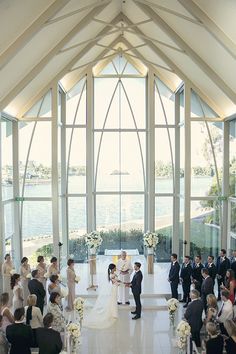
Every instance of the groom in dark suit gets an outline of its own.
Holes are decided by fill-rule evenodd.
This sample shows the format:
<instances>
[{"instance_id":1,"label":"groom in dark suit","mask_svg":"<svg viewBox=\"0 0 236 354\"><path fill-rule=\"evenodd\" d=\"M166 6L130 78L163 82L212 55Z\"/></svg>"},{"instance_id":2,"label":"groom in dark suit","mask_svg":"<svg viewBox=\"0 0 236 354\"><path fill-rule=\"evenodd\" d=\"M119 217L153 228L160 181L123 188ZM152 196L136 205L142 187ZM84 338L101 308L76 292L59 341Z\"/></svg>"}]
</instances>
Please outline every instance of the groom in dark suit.
<instances>
[{"instance_id":1,"label":"groom in dark suit","mask_svg":"<svg viewBox=\"0 0 236 354\"><path fill-rule=\"evenodd\" d=\"M32 278L34 278L29 281L28 287L30 294L35 294L37 297L37 301L36 306L40 308L42 315L43 313L44 303L44 299L46 294L42 283L38 280L39 277L38 270L33 270L31 274L32 274Z\"/></svg>"},{"instance_id":2,"label":"groom in dark suit","mask_svg":"<svg viewBox=\"0 0 236 354\"><path fill-rule=\"evenodd\" d=\"M131 312L131 313L135 315L132 319L135 320L139 319L141 316L141 308L142 308L140 299L141 291L141 285L143 277L142 273L140 269L141 267L141 263L135 261L134 266L135 273L132 280L130 284L127 284L127 286L131 287L131 288L134 298L136 306L136 307L135 311Z\"/></svg>"}]
</instances>

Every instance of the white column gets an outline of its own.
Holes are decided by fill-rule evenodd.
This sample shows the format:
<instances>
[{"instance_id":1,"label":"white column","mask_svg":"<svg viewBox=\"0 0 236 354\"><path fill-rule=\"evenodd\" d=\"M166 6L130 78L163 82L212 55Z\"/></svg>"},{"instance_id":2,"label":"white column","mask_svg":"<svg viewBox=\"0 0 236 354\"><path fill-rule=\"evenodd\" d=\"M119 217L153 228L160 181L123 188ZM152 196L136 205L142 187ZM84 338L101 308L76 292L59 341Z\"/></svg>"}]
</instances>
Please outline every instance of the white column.
<instances>
[{"instance_id":1,"label":"white column","mask_svg":"<svg viewBox=\"0 0 236 354\"><path fill-rule=\"evenodd\" d=\"M180 129L179 125L180 119L180 100L179 93L176 93L175 96L175 152L175 157L174 164L175 162L174 177L174 185L173 212L173 227L172 248L172 252L178 254L179 254L179 230L180 224L179 226L180 217L179 219L180 207Z\"/></svg>"},{"instance_id":2,"label":"white column","mask_svg":"<svg viewBox=\"0 0 236 354\"><path fill-rule=\"evenodd\" d=\"M61 92L61 122L62 124L60 129L61 139L61 195L61 209L62 231L62 244L63 242L62 250L62 256L64 260L68 255L69 236L68 227L68 209L67 188L67 172L66 165L67 167L66 154L66 130L65 126L66 122L66 94L63 92Z\"/></svg>"},{"instance_id":3,"label":"white column","mask_svg":"<svg viewBox=\"0 0 236 354\"><path fill-rule=\"evenodd\" d=\"M184 92L184 126L185 148L185 153L184 176L184 213L183 236L183 257L185 254L189 255L190 251L190 237L191 203L190 199L191 191L191 123L190 119L191 115L191 88L189 84L185 81Z\"/></svg>"},{"instance_id":4,"label":"white column","mask_svg":"<svg viewBox=\"0 0 236 354\"><path fill-rule=\"evenodd\" d=\"M93 140L94 114L94 94L93 79L92 70L90 67L87 73L87 96L86 119L86 192L87 198L86 196L87 206L86 204L87 212L87 231L90 232L95 229L95 215L94 184L94 144Z\"/></svg>"},{"instance_id":5,"label":"white column","mask_svg":"<svg viewBox=\"0 0 236 354\"><path fill-rule=\"evenodd\" d=\"M147 89L147 147L146 160L147 158L146 189L147 193L145 193L146 201L146 212L147 210L145 221L145 231L149 230L151 232L155 231L155 96L154 83L155 77L153 71L149 68L148 76Z\"/></svg>"},{"instance_id":6,"label":"white column","mask_svg":"<svg viewBox=\"0 0 236 354\"><path fill-rule=\"evenodd\" d=\"M52 88L52 127L51 135L52 141L52 216L53 238L53 245L54 255L59 258L59 245L58 247L59 239L59 199L58 176L58 86L56 82Z\"/></svg>"},{"instance_id":7,"label":"white column","mask_svg":"<svg viewBox=\"0 0 236 354\"><path fill-rule=\"evenodd\" d=\"M222 205L222 218L220 227L221 235L221 248L228 249L229 251L230 247L230 243L226 241L228 239L227 235L228 229L228 207L229 185L229 136L230 122L226 120L223 124L223 172L222 193L223 197L227 197L228 198L223 198Z\"/></svg>"},{"instance_id":8,"label":"white column","mask_svg":"<svg viewBox=\"0 0 236 354\"><path fill-rule=\"evenodd\" d=\"M22 256L22 244L23 240L22 229L22 224L20 228L20 203L18 199L20 195L19 182L19 126L17 122L13 122L13 188L14 208L14 232L12 246L12 253L14 265L18 270ZM21 203L25 203L22 200Z\"/></svg>"}]
</instances>

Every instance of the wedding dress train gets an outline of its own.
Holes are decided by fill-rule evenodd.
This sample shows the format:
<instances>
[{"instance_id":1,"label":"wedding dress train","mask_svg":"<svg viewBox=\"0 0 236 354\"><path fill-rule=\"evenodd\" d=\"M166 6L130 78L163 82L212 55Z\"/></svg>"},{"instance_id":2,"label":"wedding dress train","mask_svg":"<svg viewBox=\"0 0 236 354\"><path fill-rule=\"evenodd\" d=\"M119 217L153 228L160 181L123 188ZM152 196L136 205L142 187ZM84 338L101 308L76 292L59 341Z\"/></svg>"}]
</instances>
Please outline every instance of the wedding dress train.
<instances>
[{"instance_id":1,"label":"wedding dress train","mask_svg":"<svg viewBox=\"0 0 236 354\"><path fill-rule=\"evenodd\" d=\"M114 324L118 317L117 294L117 288L119 284L117 280L118 280L117 274L111 274L110 277L111 281L108 285L103 287L96 301L94 306L85 318L83 324L84 327L98 329L102 329L110 327Z\"/></svg>"}]
</instances>

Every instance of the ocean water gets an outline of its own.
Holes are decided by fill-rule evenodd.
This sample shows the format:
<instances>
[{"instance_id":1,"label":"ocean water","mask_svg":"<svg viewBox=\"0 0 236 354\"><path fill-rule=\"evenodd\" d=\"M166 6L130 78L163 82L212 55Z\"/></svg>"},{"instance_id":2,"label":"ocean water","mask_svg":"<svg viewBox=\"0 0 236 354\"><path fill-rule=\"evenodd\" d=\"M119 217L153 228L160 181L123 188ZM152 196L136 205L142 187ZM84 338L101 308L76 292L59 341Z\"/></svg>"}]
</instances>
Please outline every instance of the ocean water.
<instances>
[{"instance_id":1,"label":"ocean water","mask_svg":"<svg viewBox=\"0 0 236 354\"><path fill-rule=\"evenodd\" d=\"M103 227L108 229L110 225L129 224L139 224L141 228L144 223L144 195L135 195L129 194L120 196L116 195L97 195L96 202L96 219L97 227ZM22 232L23 238L27 238L42 235L48 235L52 234L52 217L51 202L45 201L41 202L25 201L23 209L23 219ZM86 230L86 197L71 197L68 204L69 208L69 230ZM172 216L172 197L156 197L155 214L156 218L165 217L170 220ZM39 184L37 185L25 185L25 197L50 197L51 193L51 184ZM197 196L205 196L213 178L205 177L197 177L192 182L192 195ZM142 191L143 187L140 179L135 180L131 175L121 176L121 183L123 190L132 191ZM102 181L98 181L97 186L97 191L119 190L119 176L109 176ZM5 230L6 238L10 237L13 232L13 204L7 204L4 208ZM85 176L72 176L69 182L69 193L85 193ZM156 179L156 193L173 193L172 179ZM4 199L12 196L12 187L8 186L2 186ZM200 206L198 201L192 203L192 211ZM183 212L183 201L180 204L180 212ZM181 179L181 189L183 192L183 179Z\"/></svg>"}]
</instances>

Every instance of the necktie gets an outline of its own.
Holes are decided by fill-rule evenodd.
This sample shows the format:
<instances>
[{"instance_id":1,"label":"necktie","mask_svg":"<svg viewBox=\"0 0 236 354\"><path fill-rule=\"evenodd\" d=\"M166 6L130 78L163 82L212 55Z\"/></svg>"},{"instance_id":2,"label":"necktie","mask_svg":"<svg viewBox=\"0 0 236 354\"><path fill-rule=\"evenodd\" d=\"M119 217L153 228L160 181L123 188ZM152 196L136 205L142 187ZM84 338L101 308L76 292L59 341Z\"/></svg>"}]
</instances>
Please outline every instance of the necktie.
<instances>
[{"instance_id":1,"label":"necktie","mask_svg":"<svg viewBox=\"0 0 236 354\"><path fill-rule=\"evenodd\" d=\"M224 301L222 305L222 306L218 314L218 317L220 317L222 313L224 305Z\"/></svg>"}]
</instances>

